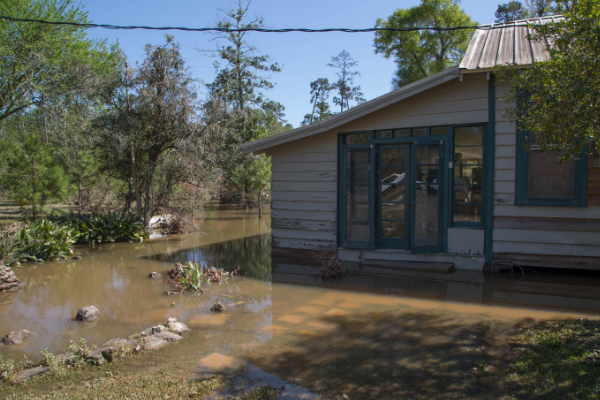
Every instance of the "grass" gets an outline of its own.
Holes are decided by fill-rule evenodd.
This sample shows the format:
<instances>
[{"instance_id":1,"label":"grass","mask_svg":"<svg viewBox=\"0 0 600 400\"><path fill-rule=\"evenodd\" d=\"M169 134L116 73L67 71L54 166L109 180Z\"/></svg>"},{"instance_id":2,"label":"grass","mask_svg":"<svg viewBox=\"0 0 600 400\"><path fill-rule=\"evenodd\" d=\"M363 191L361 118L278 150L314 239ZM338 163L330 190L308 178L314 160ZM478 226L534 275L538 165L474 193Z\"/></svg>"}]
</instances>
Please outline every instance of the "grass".
<instances>
[{"instance_id":1,"label":"grass","mask_svg":"<svg viewBox=\"0 0 600 400\"><path fill-rule=\"evenodd\" d=\"M600 395L600 321L584 319L578 320L550 321L530 326L522 326L515 338L516 342L511 346L509 358L510 362L507 378L507 388L512 398L525 399L598 399Z\"/></svg>"}]
</instances>

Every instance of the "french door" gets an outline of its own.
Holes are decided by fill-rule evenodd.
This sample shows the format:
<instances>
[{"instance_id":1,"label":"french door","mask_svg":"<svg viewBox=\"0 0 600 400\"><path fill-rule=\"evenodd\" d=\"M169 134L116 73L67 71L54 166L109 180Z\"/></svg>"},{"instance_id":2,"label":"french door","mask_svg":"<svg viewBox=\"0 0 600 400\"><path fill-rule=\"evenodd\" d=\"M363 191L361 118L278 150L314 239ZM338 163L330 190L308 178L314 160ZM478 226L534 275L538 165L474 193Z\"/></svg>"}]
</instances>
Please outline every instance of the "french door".
<instances>
[{"instance_id":1,"label":"french door","mask_svg":"<svg viewBox=\"0 0 600 400\"><path fill-rule=\"evenodd\" d=\"M443 143L417 142L407 144L379 145L376 152L376 189L374 195L376 200L373 212L375 216L375 248L409 250L413 253L426 253L441 252L443 185L443 176L441 167L443 163Z\"/></svg>"}]
</instances>

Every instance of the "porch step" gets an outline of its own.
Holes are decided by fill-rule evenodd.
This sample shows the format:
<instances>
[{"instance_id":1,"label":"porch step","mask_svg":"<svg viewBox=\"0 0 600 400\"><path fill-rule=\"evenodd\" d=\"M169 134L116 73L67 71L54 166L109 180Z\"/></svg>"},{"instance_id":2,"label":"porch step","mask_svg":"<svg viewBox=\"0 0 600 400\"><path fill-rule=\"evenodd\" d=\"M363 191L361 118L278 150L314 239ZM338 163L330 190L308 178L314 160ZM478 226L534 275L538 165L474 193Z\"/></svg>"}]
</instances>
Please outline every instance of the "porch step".
<instances>
[{"instance_id":1,"label":"porch step","mask_svg":"<svg viewBox=\"0 0 600 400\"><path fill-rule=\"evenodd\" d=\"M427 262L405 261L379 260L364 259L359 268L362 273L376 274L395 275L395 270L399 275L403 271L413 271L428 272L442 274L448 274L454 272L454 263L442 262Z\"/></svg>"}]
</instances>

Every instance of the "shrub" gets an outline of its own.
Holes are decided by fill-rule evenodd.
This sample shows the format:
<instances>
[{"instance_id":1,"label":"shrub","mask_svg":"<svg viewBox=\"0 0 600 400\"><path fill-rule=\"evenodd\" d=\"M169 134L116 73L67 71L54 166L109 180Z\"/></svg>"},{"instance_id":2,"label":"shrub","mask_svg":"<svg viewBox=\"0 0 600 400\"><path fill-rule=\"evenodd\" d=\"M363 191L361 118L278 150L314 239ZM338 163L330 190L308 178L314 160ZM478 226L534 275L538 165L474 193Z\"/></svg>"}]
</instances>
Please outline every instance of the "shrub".
<instances>
[{"instance_id":1,"label":"shrub","mask_svg":"<svg viewBox=\"0 0 600 400\"><path fill-rule=\"evenodd\" d=\"M77 244L95 244L131 241L137 240L142 242L147 236L142 223L138 221L133 217L129 217L121 218L115 214L110 213L106 214L79 215L72 214L57 216L50 216L49 219L55 222L68 226L78 232L75 239Z\"/></svg>"},{"instance_id":2,"label":"shrub","mask_svg":"<svg viewBox=\"0 0 600 400\"><path fill-rule=\"evenodd\" d=\"M16 235L14 244L11 250L18 259L23 258L39 262L50 260L59 260L69 257L73 252L70 246L74 243L73 234L73 230L66 226L46 220L33 223L29 223L29 227L24 228Z\"/></svg>"}]
</instances>

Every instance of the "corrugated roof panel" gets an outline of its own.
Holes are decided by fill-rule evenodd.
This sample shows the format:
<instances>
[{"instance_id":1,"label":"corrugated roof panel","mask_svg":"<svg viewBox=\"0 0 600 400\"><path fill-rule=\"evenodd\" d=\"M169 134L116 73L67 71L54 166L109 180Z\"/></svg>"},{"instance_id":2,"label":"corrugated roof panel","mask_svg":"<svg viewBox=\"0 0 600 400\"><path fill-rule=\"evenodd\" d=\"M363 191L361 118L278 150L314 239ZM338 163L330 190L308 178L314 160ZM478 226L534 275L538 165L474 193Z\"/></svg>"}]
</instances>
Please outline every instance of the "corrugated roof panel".
<instances>
[{"instance_id":1,"label":"corrugated roof panel","mask_svg":"<svg viewBox=\"0 0 600 400\"><path fill-rule=\"evenodd\" d=\"M516 26L515 29L515 48L514 52L515 56L515 65L527 65L533 63L531 52L531 47L528 39L527 38L528 31L527 30L527 26Z\"/></svg>"},{"instance_id":2,"label":"corrugated roof panel","mask_svg":"<svg viewBox=\"0 0 600 400\"><path fill-rule=\"evenodd\" d=\"M477 68L478 63L483 49L483 45L485 42L489 31L485 30L476 30L465 55L460 65L460 68L473 69Z\"/></svg>"},{"instance_id":3,"label":"corrugated roof panel","mask_svg":"<svg viewBox=\"0 0 600 400\"><path fill-rule=\"evenodd\" d=\"M537 61L545 61L549 59L549 54L546 48L546 43L552 43L552 41L531 42L528 38L528 25L539 24L547 24L562 20L563 16L551 16L547 17L521 20L484 26L476 30L466 53L459 68L472 70L480 68L490 68L500 65L529 65Z\"/></svg>"},{"instance_id":4,"label":"corrugated roof panel","mask_svg":"<svg viewBox=\"0 0 600 400\"><path fill-rule=\"evenodd\" d=\"M502 30L502 35L500 43L498 49L498 53L496 61L496 65L513 65L515 61L514 60L514 38L515 26L510 26Z\"/></svg>"},{"instance_id":5,"label":"corrugated roof panel","mask_svg":"<svg viewBox=\"0 0 600 400\"><path fill-rule=\"evenodd\" d=\"M492 67L496 65L496 60L498 52L498 47L503 29L492 29L489 33L480 59L478 65L479 68L488 68Z\"/></svg>"}]
</instances>

